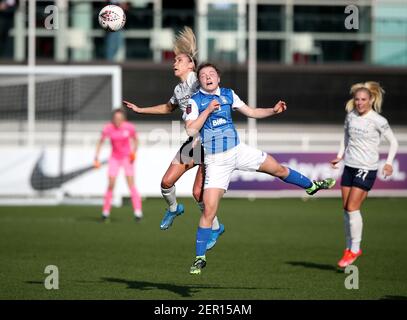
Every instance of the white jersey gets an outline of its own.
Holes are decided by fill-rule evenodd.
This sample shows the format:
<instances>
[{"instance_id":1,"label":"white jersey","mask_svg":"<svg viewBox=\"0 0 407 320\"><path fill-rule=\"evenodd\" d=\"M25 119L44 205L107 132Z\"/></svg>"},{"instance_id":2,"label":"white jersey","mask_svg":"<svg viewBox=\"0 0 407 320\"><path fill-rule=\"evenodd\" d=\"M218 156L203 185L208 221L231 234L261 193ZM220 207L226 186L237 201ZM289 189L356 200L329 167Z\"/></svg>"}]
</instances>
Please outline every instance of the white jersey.
<instances>
[{"instance_id":1,"label":"white jersey","mask_svg":"<svg viewBox=\"0 0 407 320\"><path fill-rule=\"evenodd\" d=\"M197 76L195 72L190 72L186 80L180 83L175 87L173 95L169 101L172 105L178 105L180 109L183 113L182 117L185 121L186 113L186 107L187 109L189 99L198 91L199 87L199 82Z\"/></svg>"},{"instance_id":2,"label":"white jersey","mask_svg":"<svg viewBox=\"0 0 407 320\"><path fill-rule=\"evenodd\" d=\"M368 170L377 170L379 162L379 146L382 136L383 136L390 142L391 146L386 163L392 164L397 148L397 142L389 125L386 119L373 110L361 116L355 109L347 114L344 127L345 131L344 148L344 162L346 166ZM341 157L343 152L341 152L337 155Z\"/></svg>"}]
</instances>

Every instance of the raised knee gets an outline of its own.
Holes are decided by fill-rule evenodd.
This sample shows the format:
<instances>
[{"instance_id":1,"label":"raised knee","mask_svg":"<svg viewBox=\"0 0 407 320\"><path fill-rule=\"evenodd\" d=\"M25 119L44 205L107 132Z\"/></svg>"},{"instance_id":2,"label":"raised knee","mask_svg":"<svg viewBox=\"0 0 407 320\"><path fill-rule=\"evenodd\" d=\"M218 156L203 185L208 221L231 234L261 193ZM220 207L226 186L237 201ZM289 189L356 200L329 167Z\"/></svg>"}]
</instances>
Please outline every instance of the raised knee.
<instances>
[{"instance_id":1,"label":"raised knee","mask_svg":"<svg viewBox=\"0 0 407 320\"><path fill-rule=\"evenodd\" d=\"M165 189L168 189L172 187L173 186L173 182L169 179L170 178L164 177L161 182L161 187Z\"/></svg>"}]
</instances>

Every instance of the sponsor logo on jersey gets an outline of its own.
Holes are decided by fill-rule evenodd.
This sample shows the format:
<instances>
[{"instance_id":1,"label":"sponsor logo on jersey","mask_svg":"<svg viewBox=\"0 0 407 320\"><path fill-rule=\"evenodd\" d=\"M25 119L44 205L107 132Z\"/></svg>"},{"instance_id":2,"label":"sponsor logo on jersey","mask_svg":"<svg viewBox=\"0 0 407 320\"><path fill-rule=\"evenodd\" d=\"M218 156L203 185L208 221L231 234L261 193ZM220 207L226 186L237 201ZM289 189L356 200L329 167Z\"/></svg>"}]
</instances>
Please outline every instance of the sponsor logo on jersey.
<instances>
[{"instance_id":1,"label":"sponsor logo on jersey","mask_svg":"<svg viewBox=\"0 0 407 320\"><path fill-rule=\"evenodd\" d=\"M352 134L352 133L361 135L366 134L370 133L369 132L369 130L364 128L360 128L352 126L349 126L349 133Z\"/></svg>"},{"instance_id":2,"label":"sponsor logo on jersey","mask_svg":"<svg viewBox=\"0 0 407 320\"><path fill-rule=\"evenodd\" d=\"M223 104L227 104L228 102L227 98L224 96L220 96L220 98Z\"/></svg>"},{"instance_id":3,"label":"sponsor logo on jersey","mask_svg":"<svg viewBox=\"0 0 407 320\"><path fill-rule=\"evenodd\" d=\"M212 126L215 127L223 125L227 123L227 121L223 118L217 118L219 119L212 120Z\"/></svg>"},{"instance_id":4,"label":"sponsor logo on jersey","mask_svg":"<svg viewBox=\"0 0 407 320\"><path fill-rule=\"evenodd\" d=\"M178 102L179 104L183 104L191 98L191 97L190 95L186 95L186 96L178 98Z\"/></svg>"}]
</instances>

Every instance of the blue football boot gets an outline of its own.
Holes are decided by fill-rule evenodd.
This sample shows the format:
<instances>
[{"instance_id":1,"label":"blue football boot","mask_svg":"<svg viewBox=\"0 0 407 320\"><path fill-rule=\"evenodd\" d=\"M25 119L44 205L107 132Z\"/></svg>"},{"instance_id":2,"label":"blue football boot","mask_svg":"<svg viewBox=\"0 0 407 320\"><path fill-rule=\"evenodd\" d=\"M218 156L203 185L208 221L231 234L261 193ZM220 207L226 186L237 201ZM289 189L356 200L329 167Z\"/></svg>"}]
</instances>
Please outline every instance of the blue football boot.
<instances>
[{"instance_id":1,"label":"blue football boot","mask_svg":"<svg viewBox=\"0 0 407 320\"><path fill-rule=\"evenodd\" d=\"M177 210L173 212L172 212L168 209L167 209L164 217L161 222L160 227L161 230L165 230L169 228L172 224L175 218L180 215L184 213L184 207L182 204L178 204L177 206Z\"/></svg>"},{"instance_id":2,"label":"blue football boot","mask_svg":"<svg viewBox=\"0 0 407 320\"><path fill-rule=\"evenodd\" d=\"M207 244L206 250L210 250L214 247L216 243L218 238L225 232L225 228L223 224L219 224L220 228L216 230L212 230L211 237Z\"/></svg>"}]
</instances>

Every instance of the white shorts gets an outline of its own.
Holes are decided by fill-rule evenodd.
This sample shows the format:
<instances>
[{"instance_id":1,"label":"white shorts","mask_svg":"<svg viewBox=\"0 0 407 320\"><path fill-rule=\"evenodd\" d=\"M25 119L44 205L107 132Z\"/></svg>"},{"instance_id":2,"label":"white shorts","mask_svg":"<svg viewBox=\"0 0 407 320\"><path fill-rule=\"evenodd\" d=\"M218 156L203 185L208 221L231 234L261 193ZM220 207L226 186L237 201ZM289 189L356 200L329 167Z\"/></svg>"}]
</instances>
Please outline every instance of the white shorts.
<instances>
[{"instance_id":1,"label":"white shorts","mask_svg":"<svg viewBox=\"0 0 407 320\"><path fill-rule=\"evenodd\" d=\"M265 160L267 156L267 153L249 146L243 143L241 143L233 148L222 153L206 154L204 159L205 169L205 176L204 189L213 188L219 188L227 191L233 171L237 170L248 171L257 171L261 165Z\"/></svg>"}]
</instances>

